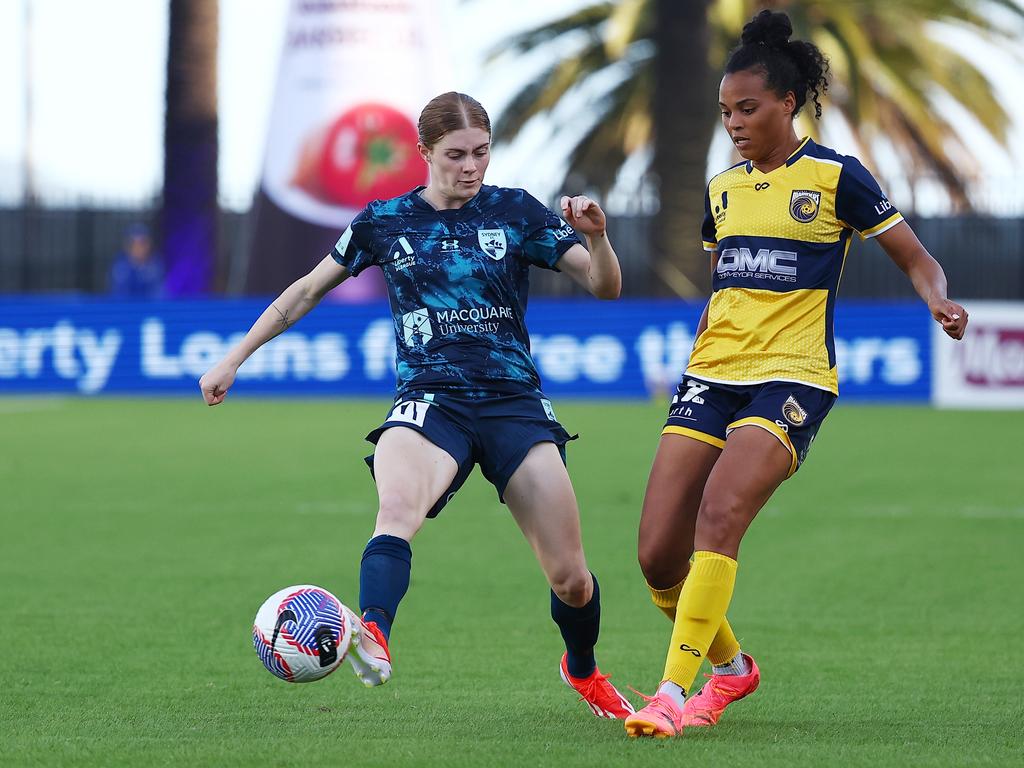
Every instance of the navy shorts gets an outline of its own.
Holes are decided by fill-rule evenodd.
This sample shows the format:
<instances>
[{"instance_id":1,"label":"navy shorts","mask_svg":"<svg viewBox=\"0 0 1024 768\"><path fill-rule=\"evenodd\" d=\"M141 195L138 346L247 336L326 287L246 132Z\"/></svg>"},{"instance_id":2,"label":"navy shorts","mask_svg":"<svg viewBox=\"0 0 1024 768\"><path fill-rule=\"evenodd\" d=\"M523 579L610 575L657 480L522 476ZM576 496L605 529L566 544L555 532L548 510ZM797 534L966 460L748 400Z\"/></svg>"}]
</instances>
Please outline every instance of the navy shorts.
<instances>
[{"instance_id":1,"label":"navy shorts","mask_svg":"<svg viewBox=\"0 0 1024 768\"><path fill-rule=\"evenodd\" d=\"M475 464L479 464L484 475L495 487L501 501L510 478L534 445L544 442L555 443L565 463L565 444L579 436L571 436L556 419L550 402L539 392L495 396L477 399L436 393L410 392L399 396L383 424L365 437L370 442L376 444L383 432L392 427L399 426L413 429L452 456L458 465L456 476L447 490L436 502L428 513L428 517L435 517L465 482ZM366 462L373 473L373 455L366 457Z\"/></svg>"},{"instance_id":2,"label":"navy shorts","mask_svg":"<svg viewBox=\"0 0 1024 768\"><path fill-rule=\"evenodd\" d=\"M735 385L715 383L684 375L672 400L663 434L681 434L724 449L728 433L741 426L752 425L760 427L776 436L792 455L789 475L793 474L803 462L822 423L837 398L835 394L825 390L796 383L777 381L748 385Z\"/></svg>"}]
</instances>

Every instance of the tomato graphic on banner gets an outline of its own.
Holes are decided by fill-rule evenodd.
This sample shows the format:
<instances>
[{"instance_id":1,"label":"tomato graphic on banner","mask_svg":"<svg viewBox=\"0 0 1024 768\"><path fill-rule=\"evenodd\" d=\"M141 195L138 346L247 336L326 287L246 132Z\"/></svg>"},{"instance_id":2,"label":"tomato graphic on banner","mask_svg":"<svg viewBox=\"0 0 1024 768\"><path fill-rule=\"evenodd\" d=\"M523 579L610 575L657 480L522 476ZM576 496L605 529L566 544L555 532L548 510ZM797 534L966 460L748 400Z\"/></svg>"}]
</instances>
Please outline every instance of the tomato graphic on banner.
<instances>
[{"instance_id":1,"label":"tomato graphic on banner","mask_svg":"<svg viewBox=\"0 0 1024 768\"><path fill-rule=\"evenodd\" d=\"M371 200L394 197L428 181L427 167L416 150L418 114L429 99L451 88L449 52L439 46L442 8L430 0L361 0L357 3L291 1L268 130L262 182L254 205L251 243L244 278L246 292L273 295L306 272L329 251L352 218ZM338 293L349 299L367 299L384 295L379 270L369 270L342 285Z\"/></svg>"},{"instance_id":2,"label":"tomato graphic on banner","mask_svg":"<svg viewBox=\"0 0 1024 768\"><path fill-rule=\"evenodd\" d=\"M425 166L416 149L418 136L416 127L406 114L386 105L377 103L366 103L355 106L339 116L327 131L314 135L303 151L293 183L325 203L360 208L374 199L386 199L403 194L413 187L428 182Z\"/></svg>"}]
</instances>

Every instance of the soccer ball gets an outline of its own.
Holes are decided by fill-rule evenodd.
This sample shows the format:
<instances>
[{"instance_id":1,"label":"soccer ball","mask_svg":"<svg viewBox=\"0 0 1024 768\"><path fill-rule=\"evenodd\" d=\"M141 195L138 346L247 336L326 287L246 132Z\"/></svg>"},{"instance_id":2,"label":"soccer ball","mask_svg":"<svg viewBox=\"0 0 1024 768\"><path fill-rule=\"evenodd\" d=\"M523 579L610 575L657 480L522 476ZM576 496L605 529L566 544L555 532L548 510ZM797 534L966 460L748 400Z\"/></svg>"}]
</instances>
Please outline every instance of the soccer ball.
<instances>
[{"instance_id":1,"label":"soccer ball","mask_svg":"<svg viewBox=\"0 0 1024 768\"><path fill-rule=\"evenodd\" d=\"M296 585L280 590L268 598L260 608L255 618L252 633L255 650L265 667L276 676L289 682L310 682L323 678L341 665L351 646L353 637L353 614L329 591L313 585Z\"/></svg>"}]
</instances>

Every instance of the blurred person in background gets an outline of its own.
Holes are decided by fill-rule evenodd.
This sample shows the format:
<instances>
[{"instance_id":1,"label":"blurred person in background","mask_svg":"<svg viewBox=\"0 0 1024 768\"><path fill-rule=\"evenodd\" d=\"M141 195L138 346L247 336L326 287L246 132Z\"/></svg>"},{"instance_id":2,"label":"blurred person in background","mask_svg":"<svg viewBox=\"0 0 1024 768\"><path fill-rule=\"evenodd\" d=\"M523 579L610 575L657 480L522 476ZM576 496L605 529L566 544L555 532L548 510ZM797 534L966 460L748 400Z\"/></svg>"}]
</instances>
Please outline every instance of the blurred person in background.
<instances>
[{"instance_id":1,"label":"blurred person in background","mask_svg":"<svg viewBox=\"0 0 1024 768\"><path fill-rule=\"evenodd\" d=\"M110 295L122 298L158 299L163 293L164 272L161 258L154 250L150 231L144 224L136 223L126 229L122 250L117 254L110 272Z\"/></svg>"},{"instance_id":2,"label":"blurred person in background","mask_svg":"<svg viewBox=\"0 0 1024 768\"><path fill-rule=\"evenodd\" d=\"M705 199L704 248L711 253L712 296L701 317L689 362L672 402L648 482L639 530L638 556L654 602L674 623L661 685L643 709L625 719L629 736L675 737L687 726L714 726L727 706L757 689L761 675L752 657L742 651L726 616L736 580L738 550L745 531L778 486L797 471L838 394L832 315L842 267L853 232L875 239L905 273L934 318L952 339L962 339L969 317L963 307L948 299L945 274L860 162L796 135L793 120L810 97L820 118L819 96L827 89L828 62L813 43L789 39L793 30L787 14L764 10L744 27L741 45L731 52L719 90L722 121L743 161L711 179ZM709 681L695 695L687 695L705 658L713 664Z\"/></svg>"},{"instance_id":3,"label":"blurred person in background","mask_svg":"<svg viewBox=\"0 0 1024 768\"><path fill-rule=\"evenodd\" d=\"M368 687L385 683L393 673L388 645L398 606L410 585L411 540L427 518L437 516L478 463L528 540L550 585L551 615L565 642L560 675L597 717L622 718L634 710L597 668L594 652L600 625L600 591L584 557L577 502L565 465L565 445L572 438L557 420L530 355L525 316L530 266L563 271L600 299L616 299L622 290L619 263L606 234L606 217L597 203L583 196L561 198L562 219L523 190L483 185L491 143L491 123L482 105L467 95L448 91L429 102L418 119L418 150L429 170L429 183L395 198L371 202L342 234L331 254L279 296L229 354L201 378L200 387L208 405L222 403L240 365L262 345L292 326L341 282L371 266L381 267L388 287L397 345L398 390L395 403L383 424L366 438L377 446L368 462L380 497L376 527L360 561L360 607L350 659L357 675ZM495 675L507 674L498 658L493 660ZM501 581L500 565L490 576ZM588 239L585 248L576 231Z\"/></svg>"}]
</instances>

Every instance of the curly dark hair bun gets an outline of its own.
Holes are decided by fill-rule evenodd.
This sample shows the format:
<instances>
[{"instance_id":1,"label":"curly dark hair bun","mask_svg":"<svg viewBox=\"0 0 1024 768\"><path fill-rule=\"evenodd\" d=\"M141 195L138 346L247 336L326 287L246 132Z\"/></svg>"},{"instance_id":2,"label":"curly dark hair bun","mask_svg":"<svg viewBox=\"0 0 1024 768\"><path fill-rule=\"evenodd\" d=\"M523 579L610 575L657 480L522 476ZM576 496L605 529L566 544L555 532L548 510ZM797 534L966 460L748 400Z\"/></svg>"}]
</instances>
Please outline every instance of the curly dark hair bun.
<instances>
[{"instance_id":1,"label":"curly dark hair bun","mask_svg":"<svg viewBox=\"0 0 1024 768\"><path fill-rule=\"evenodd\" d=\"M741 38L741 45L751 45L762 44L775 48L783 48L793 33L791 21L785 13L763 10L744 26Z\"/></svg>"},{"instance_id":2,"label":"curly dark hair bun","mask_svg":"<svg viewBox=\"0 0 1024 768\"><path fill-rule=\"evenodd\" d=\"M815 117L821 118L820 98L828 89L828 60L813 43L801 40L790 40L793 30L791 20L786 13L763 10L744 26L740 45L731 52L725 68L725 74L748 70L764 74L766 87L781 97L791 90L796 99L795 117L810 98L815 108Z\"/></svg>"}]
</instances>

